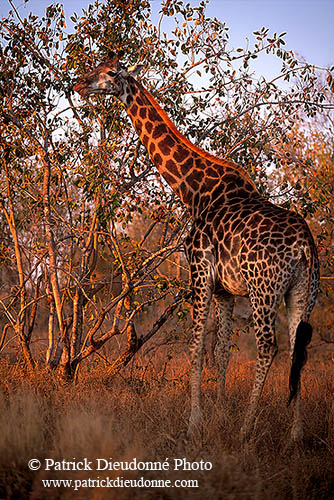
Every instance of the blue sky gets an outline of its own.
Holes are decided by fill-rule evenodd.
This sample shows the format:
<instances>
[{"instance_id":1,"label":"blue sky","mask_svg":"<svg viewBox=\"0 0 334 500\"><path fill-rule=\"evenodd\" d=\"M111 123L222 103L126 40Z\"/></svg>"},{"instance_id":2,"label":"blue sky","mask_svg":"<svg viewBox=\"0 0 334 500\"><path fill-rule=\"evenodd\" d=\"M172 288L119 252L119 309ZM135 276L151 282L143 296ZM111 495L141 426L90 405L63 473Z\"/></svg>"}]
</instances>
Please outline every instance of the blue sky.
<instances>
[{"instance_id":1,"label":"blue sky","mask_svg":"<svg viewBox=\"0 0 334 500\"><path fill-rule=\"evenodd\" d=\"M244 46L247 35L251 40L252 32L264 26L270 28L270 31L280 33L286 31L286 49L291 49L297 54L303 57L309 62L317 66L327 66L334 65L334 0L217 0L211 0L207 8L207 15L215 16L226 23L230 28L231 47ZM52 0L31 0L26 4L21 0L14 0L15 5L19 8L20 13L24 17L31 11L41 16ZM63 0L66 14L68 18L74 11L80 14L82 8L86 8L90 2L86 0ZM263 73L273 74L279 69L279 63L272 58L268 58L263 64L259 63L257 70ZM152 21L156 24L159 18L160 0L151 0L152 10ZM10 7L8 0L1 0L0 16L5 17ZM170 25L170 20L166 18L165 31ZM199 0L189 0L192 5L197 5Z\"/></svg>"}]
</instances>

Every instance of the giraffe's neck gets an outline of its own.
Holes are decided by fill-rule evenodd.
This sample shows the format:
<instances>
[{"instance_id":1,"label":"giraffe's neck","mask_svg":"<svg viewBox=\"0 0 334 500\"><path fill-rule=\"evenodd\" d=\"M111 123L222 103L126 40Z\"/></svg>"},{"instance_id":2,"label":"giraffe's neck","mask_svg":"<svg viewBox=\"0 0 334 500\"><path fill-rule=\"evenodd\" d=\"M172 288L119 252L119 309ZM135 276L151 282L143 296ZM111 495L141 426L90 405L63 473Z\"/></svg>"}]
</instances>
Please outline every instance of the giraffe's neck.
<instances>
[{"instance_id":1,"label":"giraffe's neck","mask_svg":"<svg viewBox=\"0 0 334 500\"><path fill-rule=\"evenodd\" d=\"M184 136L180 133L160 106L149 92L141 86L138 82L131 78L130 87L131 93L127 98L126 106L127 111L140 138L155 165L160 173L189 209L195 218L218 199L220 207L228 202L228 198L235 197L237 191L239 196L249 196L252 192L256 192L256 188L245 170L229 161L217 158L194 145Z\"/></svg>"}]
</instances>

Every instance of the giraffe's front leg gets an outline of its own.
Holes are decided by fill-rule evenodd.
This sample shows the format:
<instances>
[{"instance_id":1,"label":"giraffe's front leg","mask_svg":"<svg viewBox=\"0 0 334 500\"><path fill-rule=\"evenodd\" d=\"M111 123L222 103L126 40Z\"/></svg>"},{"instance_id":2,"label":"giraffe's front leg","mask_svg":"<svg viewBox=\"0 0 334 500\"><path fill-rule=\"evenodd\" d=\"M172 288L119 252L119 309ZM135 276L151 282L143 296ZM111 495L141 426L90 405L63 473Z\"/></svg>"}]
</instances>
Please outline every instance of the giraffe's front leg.
<instances>
[{"instance_id":1,"label":"giraffe's front leg","mask_svg":"<svg viewBox=\"0 0 334 500\"><path fill-rule=\"evenodd\" d=\"M202 420L201 401L201 376L203 356L203 349L205 329L210 305L211 293L211 288L207 284L201 287L193 286L193 324L192 339L190 347L191 367L191 411L188 430L188 434L191 435L200 430Z\"/></svg>"},{"instance_id":2,"label":"giraffe's front leg","mask_svg":"<svg viewBox=\"0 0 334 500\"><path fill-rule=\"evenodd\" d=\"M222 294L215 294L214 296L216 309L217 329L217 336L215 350L215 360L218 368L217 387L217 399L220 404L222 402L225 394L225 388L226 374L228 363L230 356L230 348L232 328L232 317L235 300L234 296L227 293Z\"/></svg>"}]
</instances>

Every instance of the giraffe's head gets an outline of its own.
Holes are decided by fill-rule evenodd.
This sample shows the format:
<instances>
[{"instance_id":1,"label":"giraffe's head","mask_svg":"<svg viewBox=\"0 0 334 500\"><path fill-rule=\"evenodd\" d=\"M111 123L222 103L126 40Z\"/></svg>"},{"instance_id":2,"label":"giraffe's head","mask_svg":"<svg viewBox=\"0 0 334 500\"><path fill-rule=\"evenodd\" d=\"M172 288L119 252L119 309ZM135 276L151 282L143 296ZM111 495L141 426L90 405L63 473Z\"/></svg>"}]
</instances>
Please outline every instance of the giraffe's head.
<instances>
[{"instance_id":1,"label":"giraffe's head","mask_svg":"<svg viewBox=\"0 0 334 500\"><path fill-rule=\"evenodd\" d=\"M127 99L131 91L130 79L138 74L142 67L140 64L133 67L126 69L121 66L119 62L119 55L116 56L108 57L104 62L100 64L92 71L82 76L73 88L73 90L79 93L82 97L86 97L90 95L111 95L117 97L125 104L129 103Z\"/></svg>"}]
</instances>

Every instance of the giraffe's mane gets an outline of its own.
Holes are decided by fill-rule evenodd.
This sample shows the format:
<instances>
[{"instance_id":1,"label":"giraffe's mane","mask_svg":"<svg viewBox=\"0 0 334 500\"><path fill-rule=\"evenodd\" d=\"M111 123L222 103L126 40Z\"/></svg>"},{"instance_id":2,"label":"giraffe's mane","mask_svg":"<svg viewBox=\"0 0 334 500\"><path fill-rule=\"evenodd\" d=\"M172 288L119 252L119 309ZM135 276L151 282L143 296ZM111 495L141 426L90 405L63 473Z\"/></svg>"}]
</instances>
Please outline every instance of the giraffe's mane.
<instances>
[{"instance_id":1,"label":"giraffe's mane","mask_svg":"<svg viewBox=\"0 0 334 500\"><path fill-rule=\"evenodd\" d=\"M218 165L228 167L234 170L244 178L257 190L257 188L252 180L250 176L244 168L240 166L229 160L223 159L215 156L206 151L192 143L191 141L180 132L172 121L160 105L147 89L142 86L139 82L136 82L140 89L145 95L149 101L159 114L160 116L168 127L173 133L177 137L190 149L198 154L204 158L213 162Z\"/></svg>"}]
</instances>

